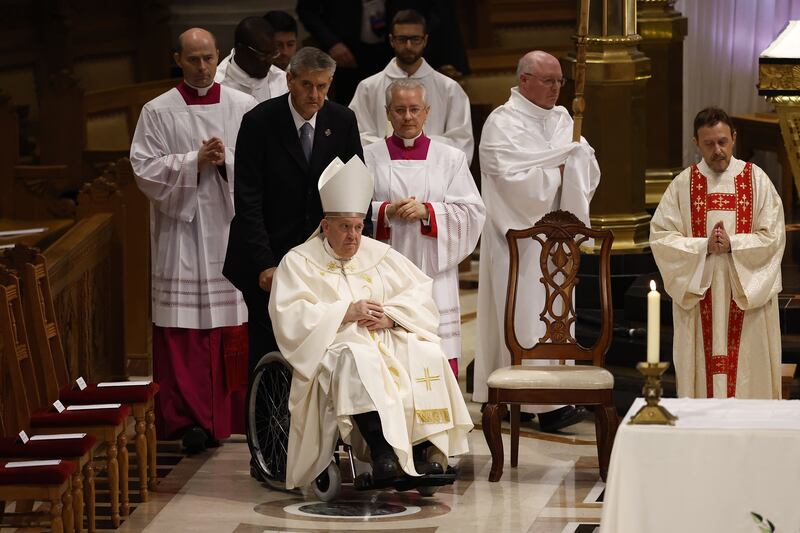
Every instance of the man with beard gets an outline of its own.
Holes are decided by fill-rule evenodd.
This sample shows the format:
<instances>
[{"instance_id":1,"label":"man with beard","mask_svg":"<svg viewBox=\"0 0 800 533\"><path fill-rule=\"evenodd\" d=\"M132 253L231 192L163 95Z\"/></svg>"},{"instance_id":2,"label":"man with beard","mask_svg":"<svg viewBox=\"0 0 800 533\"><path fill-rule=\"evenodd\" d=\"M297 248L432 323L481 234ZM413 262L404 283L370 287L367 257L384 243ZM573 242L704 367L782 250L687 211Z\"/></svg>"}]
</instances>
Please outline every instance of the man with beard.
<instances>
[{"instance_id":1,"label":"man with beard","mask_svg":"<svg viewBox=\"0 0 800 533\"><path fill-rule=\"evenodd\" d=\"M419 80L424 86L427 102L430 108L425 125L425 136L457 148L464 153L469 164L473 155L474 142L472 132L469 98L458 83L433 69L422 56L428 39L425 19L417 11L405 10L397 13L391 24L390 42L395 52L395 58L380 72L362 81L358 86L349 107L355 112L358 122L362 145L366 146L384 139L393 133L392 127L387 118L385 103L385 90L394 80L411 78Z\"/></svg>"},{"instance_id":2,"label":"man with beard","mask_svg":"<svg viewBox=\"0 0 800 533\"><path fill-rule=\"evenodd\" d=\"M274 28L262 17L247 17L238 24L235 31L235 46L230 55L220 62L215 79L217 83L236 89L252 96L259 102L285 94L288 90L285 72L273 64L280 54L276 47Z\"/></svg>"}]
</instances>

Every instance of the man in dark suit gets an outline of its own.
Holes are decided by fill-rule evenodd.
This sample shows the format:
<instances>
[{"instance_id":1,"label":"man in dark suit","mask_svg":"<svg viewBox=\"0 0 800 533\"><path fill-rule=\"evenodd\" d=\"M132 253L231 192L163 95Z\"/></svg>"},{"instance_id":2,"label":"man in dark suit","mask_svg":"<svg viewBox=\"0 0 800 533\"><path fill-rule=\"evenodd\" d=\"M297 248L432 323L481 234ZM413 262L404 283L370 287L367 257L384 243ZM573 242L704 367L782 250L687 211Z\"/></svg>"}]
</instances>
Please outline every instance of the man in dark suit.
<instances>
[{"instance_id":1,"label":"man in dark suit","mask_svg":"<svg viewBox=\"0 0 800 533\"><path fill-rule=\"evenodd\" d=\"M274 271L281 259L291 248L304 242L320 223L323 215L317 184L321 173L336 156L346 163L354 154L363 157L355 115L348 108L325 99L336 65L332 58L317 48L307 47L297 52L290 62L287 73L289 93L263 102L244 115L236 143L234 196L235 212L231 225L223 273L243 294L249 312L250 360L251 373L261 356L277 348L267 312L268 297Z\"/></svg>"}]
</instances>

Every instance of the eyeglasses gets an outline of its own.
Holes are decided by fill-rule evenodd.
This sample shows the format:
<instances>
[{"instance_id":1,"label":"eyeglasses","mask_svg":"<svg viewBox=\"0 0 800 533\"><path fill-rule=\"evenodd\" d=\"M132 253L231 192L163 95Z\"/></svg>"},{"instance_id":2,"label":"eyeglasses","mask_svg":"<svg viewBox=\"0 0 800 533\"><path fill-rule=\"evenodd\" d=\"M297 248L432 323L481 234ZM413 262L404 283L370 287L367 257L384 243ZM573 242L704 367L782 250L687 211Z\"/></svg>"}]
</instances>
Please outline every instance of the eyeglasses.
<instances>
[{"instance_id":1,"label":"eyeglasses","mask_svg":"<svg viewBox=\"0 0 800 533\"><path fill-rule=\"evenodd\" d=\"M401 107L388 107L389 111L398 116L404 116L409 112L413 117L417 117L421 113L428 108L422 107L418 107L414 106L409 108Z\"/></svg>"},{"instance_id":2,"label":"eyeglasses","mask_svg":"<svg viewBox=\"0 0 800 533\"><path fill-rule=\"evenodd\" d=\"M277 59L280 55L280 51L277 49L271 52L264 52L257 49L247 44L246 47L255 54L258 58L262 59L266 58L272 60Z\"/></svg>"},{"instance_id":3,"label":"eyeglasses","mask_svg":"<svg viewBox=\"0 0 800 533\"><path fill-rule=\"evenodd\" d=\"M559 88L564 86L566 81L565 78L543 78L537 75L525 72L521 72L524 75L533 77L537 79L544 85L549 88L551 88L558 84Z\"/></svg>"},{"instance_id":4,"label":"eyeglasses","mask_svg":"<svg viewBox=\"0 0 800 533\"><path fill-rule=\"evenodd\" d=\"M404 35L395 36L393 35L391 39L401 45L407 44L409 42L414 45L418 45L422 43L425 37L426 36L402 36Z\"/></svg>"}]
</instances>

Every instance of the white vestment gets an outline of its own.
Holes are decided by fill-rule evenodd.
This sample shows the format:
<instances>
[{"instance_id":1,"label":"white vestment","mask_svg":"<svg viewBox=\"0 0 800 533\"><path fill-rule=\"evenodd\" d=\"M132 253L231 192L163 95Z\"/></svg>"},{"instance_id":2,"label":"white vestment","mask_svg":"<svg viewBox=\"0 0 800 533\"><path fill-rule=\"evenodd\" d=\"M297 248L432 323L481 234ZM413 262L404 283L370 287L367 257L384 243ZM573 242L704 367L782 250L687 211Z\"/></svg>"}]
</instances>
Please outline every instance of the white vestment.
<instances>
[{"instance_id":1,"label":"white vestment","mask_svg":"<svg viewBox=\"0 0 800 533\"><path fill-rule=\"evenodd\" d=\"M472 159L474 147L469 99L464 91L456 81L436 71L423 58L422 65L410 78L417 80L425 86L427 103L430 107L424 129L426 136L459 149L465 154L469 166ZM381 141L394 132L387 118L385 90L392 81L409 78L409 76L396 63L396 59L392 59L384 70L360 81L349 107L355 112L363 147Z\"/></svg>"},{"instance_id":2,"label":"white vestment","mask_svg":"<svg viewBox=\"0 0 800 533\"><path fill-rule=\"evenodd\" d=\"M379 226L389 225L388 244L408 258L427 275L433 278L433 298L440 315L438 334L442 341L442 348L448 358L459 358L461 353L461 338L458 269L459 263L475 249L485 218L485 209L464 155L461 151L431 139L426 160L392 160L385 141L372 144L364 149L364 159L374 178L374 194L372 208L373 225L376 235L380 236ZM411 196L423 203L429 203L434 213L427 227L435 227L435 234L423 232L424 227L420 221L411 222L396 218L390 221L384 217L383 202L392 202Z\"/></svg>"},{"instance_id":3,"label":"white vestment","mask_svg":"<svg viewBox=\"0 0 800 533\"><path fill-rule=\"evenodd\" d=\"M244 114L257 103L250 95L214 84L208 93L219 91L219 102L209 104L195 103L188 105L178 88L174 88L149 102L143 107L131 145L130 158L138 186L150 200L151 210L152 302L152 321L158 326L200 329L239 325L247 321L247 312L241 295L221 273L227 246L229 225L234 213L234 149L240 123ZM225 146L225 178L214 165L198 166L198 153L202 140L219 137Z\"/></svg>"},{"instance_id":4,"label":"white vestment","mask_svg":"<svg viewBox=\"0 0 800 533\"><path fill-rule=\"evenodd\" d=\"M714 172L704 161L685 170L674 179L664 194L651 222L650 245L664 281L664 288L672 299L674 331L673 354L679 396L724 398L729 397L760 399L781 398L781 339L777 295L782 290L781 264L785 243L784 217L781 200L767 175L757 166L732 158L727 169L721 173ZM707 238L718 221L723 222L731 244L731 252L727 254L707 254Z\"/></svg>"},{"instance_id":5,"label":"white vestment","mask_svg":"<svg viewBox=\"0 0 800 533\"><path fill-rule=\"evenodd\" d=\"M467 433L473 426L456 380L436 337L438 317L431 295L432 281L406 258L385 244L363 236L357 254L348 261L337 260L322 236L318 235L287 253L275 273L269 303L269 311L278 345L293 369L289 408L291 415L286 482L287 488L306 486L328 466L339 435L352 443L361 457L365 456L364 444L351 419L352 415L373 411L379 412L385 438L393 448L404 471L416 476L411 445L428 440L448 457L468 452ZM381 302L387 316L397 323L398 327L371 332L354 322L341 323L351 302L368 298Z\"/></svg>"},{"instance_id":6,"label":"white vestment","mask_svg":"<svg viewBox=\"0 0 800 533\"><path fill-rule=\"evenodd\" d=\"M279 96L288 92L288 86L285 72L273 64L264 78L253 78L237 65L234 59L234 49L232 49L230 55L223 59L218 65L215 77L216 82L228 87L241 91L254 97L258 103Z\"/></svg>"},{"instance_id":7,"label":"white vestment","mask_svg":"<svg viewBox=\"0 0 800 533\"><path fill-rule=\"evenodd\" d=\"M485 403L488 399L487 377L496 369L511 364L511 356L506 346L504 328L509 260L509 253L505 234L510 229L524 229L535 225L542 216L555 209L569 210L589 227L589 205L600 178L600 171L592 149L583 138L580 143L572 143L573 120L562 105L548 110L538 107L512 88L509 100L490 114L483 128L480 149L482 195L486 206L487 218L481 239L477 322L478 338L475 360L473 401ZM540 279L539 255L542 248L535 241L519 242L520 256L515 329L522 346L534 346L545 333L545 326L538 318L544 307L545 291ZM533 413L553 410L553 405L540 408L525 408ZM558 364L554 361L526 361L525 364ZM562 179L559 165L565 165Z\"/></svg>"}]
</instances>

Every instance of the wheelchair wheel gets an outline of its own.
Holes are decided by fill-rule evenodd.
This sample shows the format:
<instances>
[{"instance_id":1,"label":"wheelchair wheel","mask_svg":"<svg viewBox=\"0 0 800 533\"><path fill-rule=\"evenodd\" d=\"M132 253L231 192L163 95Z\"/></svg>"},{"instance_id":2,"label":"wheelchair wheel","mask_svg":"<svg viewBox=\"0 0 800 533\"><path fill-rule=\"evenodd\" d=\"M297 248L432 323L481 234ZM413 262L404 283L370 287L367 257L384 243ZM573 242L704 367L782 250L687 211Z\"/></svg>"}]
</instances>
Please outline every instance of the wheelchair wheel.
<instances>
[{"instance_id":1,"label":"wheelchair wheel","mask_svg":"<svg viewBox=\"0 0 800 533\"><path fill-rule=\"evenodd\" d=\"M279 352L269 352L257 364L248 393L247 426L247 439L252 459L252 465L260 476L270 487L285 491L288 442L290 425L290 416L288 405L292 375L292 369Z\"/></svg>"},{"instance_id":2,"label":"wheelchair wheel","mask_svg":"<svg viewBox=\"0 0 800 533\"><path fill-rule=\"evenodd\" d=\"M323 502L329 502L335 499L339 494L341 487L341 472L339 466L336 462L331 462L325 470L311 484L313 492L318 499Z\"/></svg>"}]
</instances>

